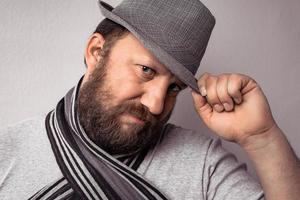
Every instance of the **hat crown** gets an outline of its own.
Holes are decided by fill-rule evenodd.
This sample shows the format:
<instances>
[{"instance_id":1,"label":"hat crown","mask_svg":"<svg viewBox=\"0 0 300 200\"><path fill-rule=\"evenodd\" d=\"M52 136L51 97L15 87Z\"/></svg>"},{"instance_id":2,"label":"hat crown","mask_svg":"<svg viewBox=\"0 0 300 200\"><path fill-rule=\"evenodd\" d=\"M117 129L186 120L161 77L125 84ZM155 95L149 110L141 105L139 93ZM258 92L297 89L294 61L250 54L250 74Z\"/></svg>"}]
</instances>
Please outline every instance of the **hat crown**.
<instances>
[{"instance_id":1,"label":"hat crown","mask_svg":"<svg viewBox=\"0 0 300 200\"><path fill-rule=\"evenodd\" d=\"M136 29L146 35L183 65L193 74L195 74L199 66L204 53L212 30L215 24L215 19L208 9L198 0L125 0L111 11L116 14L129 23Z\"/></svg>"}]
</instances>

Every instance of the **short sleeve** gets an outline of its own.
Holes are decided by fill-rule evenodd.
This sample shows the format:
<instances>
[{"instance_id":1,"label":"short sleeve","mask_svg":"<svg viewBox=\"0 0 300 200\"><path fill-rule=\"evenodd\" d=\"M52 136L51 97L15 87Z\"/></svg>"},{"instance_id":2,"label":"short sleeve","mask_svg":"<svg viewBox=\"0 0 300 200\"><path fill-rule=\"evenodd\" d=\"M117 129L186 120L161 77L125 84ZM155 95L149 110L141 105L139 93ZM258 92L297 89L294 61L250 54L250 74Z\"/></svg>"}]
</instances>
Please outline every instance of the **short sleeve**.
<instances>
[{"instance_id":1,"label":"short sleeve","mask_svg":"<svg viewBox=\"0 0 300 200\"><path fill-rule=\"evenodd\" d=\"M264 195L261 187L259 183L252 177L247 173L245 164L240 164L234 155L223 148L220 139L211 140L206 156L205 161L203 179L204 186L206 193L206 199L211 200L260 200L264 199Z\"/></svg>"}]
</instances>

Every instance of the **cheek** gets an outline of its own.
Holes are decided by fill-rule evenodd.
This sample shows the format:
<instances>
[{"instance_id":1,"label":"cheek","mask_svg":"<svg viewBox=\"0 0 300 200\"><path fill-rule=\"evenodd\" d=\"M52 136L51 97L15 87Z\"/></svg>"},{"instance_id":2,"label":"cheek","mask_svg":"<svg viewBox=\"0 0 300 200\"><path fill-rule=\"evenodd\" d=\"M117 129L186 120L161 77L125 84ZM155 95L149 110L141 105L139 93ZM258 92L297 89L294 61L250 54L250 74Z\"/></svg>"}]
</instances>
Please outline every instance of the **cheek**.
<instances>
[{"instance_id":1,"label":"cheek","mask_svg":"<svg viewBox=\"0 0 300 200\"><path fill-rule=\"evenodd\" d=\"M136 75L133 74L128 72L129 71L120 71L116 76L112 77L111 88L113 95L114 95L117 102L114 103L118 104L126 100L133 99L139 97L142 93L142 85L137 79Z\"/></svg>"}]
</instances>

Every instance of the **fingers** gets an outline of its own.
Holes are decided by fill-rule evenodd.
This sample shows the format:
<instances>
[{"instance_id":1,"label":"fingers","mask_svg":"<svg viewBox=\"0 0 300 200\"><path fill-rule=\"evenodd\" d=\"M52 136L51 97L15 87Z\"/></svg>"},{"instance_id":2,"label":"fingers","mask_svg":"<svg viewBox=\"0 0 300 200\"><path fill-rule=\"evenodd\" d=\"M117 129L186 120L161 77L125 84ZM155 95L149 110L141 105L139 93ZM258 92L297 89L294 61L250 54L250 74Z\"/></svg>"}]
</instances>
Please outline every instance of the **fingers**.
<instances>
[{"instance_id":1,"label":"fingers","mask_svg":"<svg viewBox=\"0 0 300 200\"><path fill-rule=\"evenodd\" d=\"M212 106L214 110L218 112L222 112L224 109L224 108L218 96L217 87L217 85L218 77L211 75L206 77L205 82L206 88L205 88L207 92L207 99L208 103Z\"/></svg>"},{"instance_id":2,"label":"fingers","mask_svg":"<svg viewBox=\"0 0 300 200\"><path fill-rule=\"evenodd\" d=\"M234 103L228 90L228 84L229 80L228 79L228 75L226 74L222 74L224 75L220 75L217 80L216 89L218 97L223 106L226 111L230 111L233 110L234 106Z\"/></svg>"},{"instance_id":3,"label":"fingers","mask_svg":"<svg viewBox=\"0 0 300 200\"><path fill-rule=\"evenodd\" d=\"M197 93L193 91L192 90L192 95L194 103L196 110L200 115L205 114L211 113L212 111L212 110L211 106L207 103L206 98Z\"/></svg>"},{"instance_id":4,"label":"fingers","mask_svg":"<svg viewBox=\"0 0 300 200\"><path fill-rule=\"evenodd\" d=\"M218 112L222 112L224 111L231 112L234 108L235 104L240 104L242 101L242 95L241 91L248 81L249 77L239 74L222 74L218 76L215 76L208 73L204 73L198 80L198 85L202 96L206 96L207 103L211 106L212 109Z\"/></svg>"},{"instance_id":5,"label":"fingers","mask_svg":"<svg viewBox=\"0 0 300 200\"><path fill-rule=\"evenodd\" d=\"M240 104L242 101L242 96L241 89L244 87L245 83L243 83L243 81L245 78L246 77L241 78L239 75L235 74L230 74L228 78L228 92L229 94L233 99L236 104Z\"/></svg>"}]
</instances>

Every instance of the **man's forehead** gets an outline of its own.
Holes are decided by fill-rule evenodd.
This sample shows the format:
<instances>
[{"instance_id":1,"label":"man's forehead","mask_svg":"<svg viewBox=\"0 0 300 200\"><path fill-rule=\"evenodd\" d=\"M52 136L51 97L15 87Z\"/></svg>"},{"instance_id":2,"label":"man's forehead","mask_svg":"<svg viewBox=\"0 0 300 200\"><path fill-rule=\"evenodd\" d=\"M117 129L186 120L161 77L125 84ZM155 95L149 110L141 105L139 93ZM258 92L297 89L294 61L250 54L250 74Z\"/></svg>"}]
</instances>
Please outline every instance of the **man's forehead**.
<instances>
[{"instance_id":1,"label":"man's forehead","mask_svg":"<svg viewBox=\"0 0 300 200\"><path fill-rule=\"evenodd\" d=\"M131 33L129 33L124 39L128 41L131 48L134 48L138 51L132 52L134 53L133 56L140 58L138 59L143 59L143 61L156 66L161 67L161 70L168 71L169 71L165 66L165 65L158 60L151 51L148 50L135 36Z\"/></svg>"}]
</instances>

